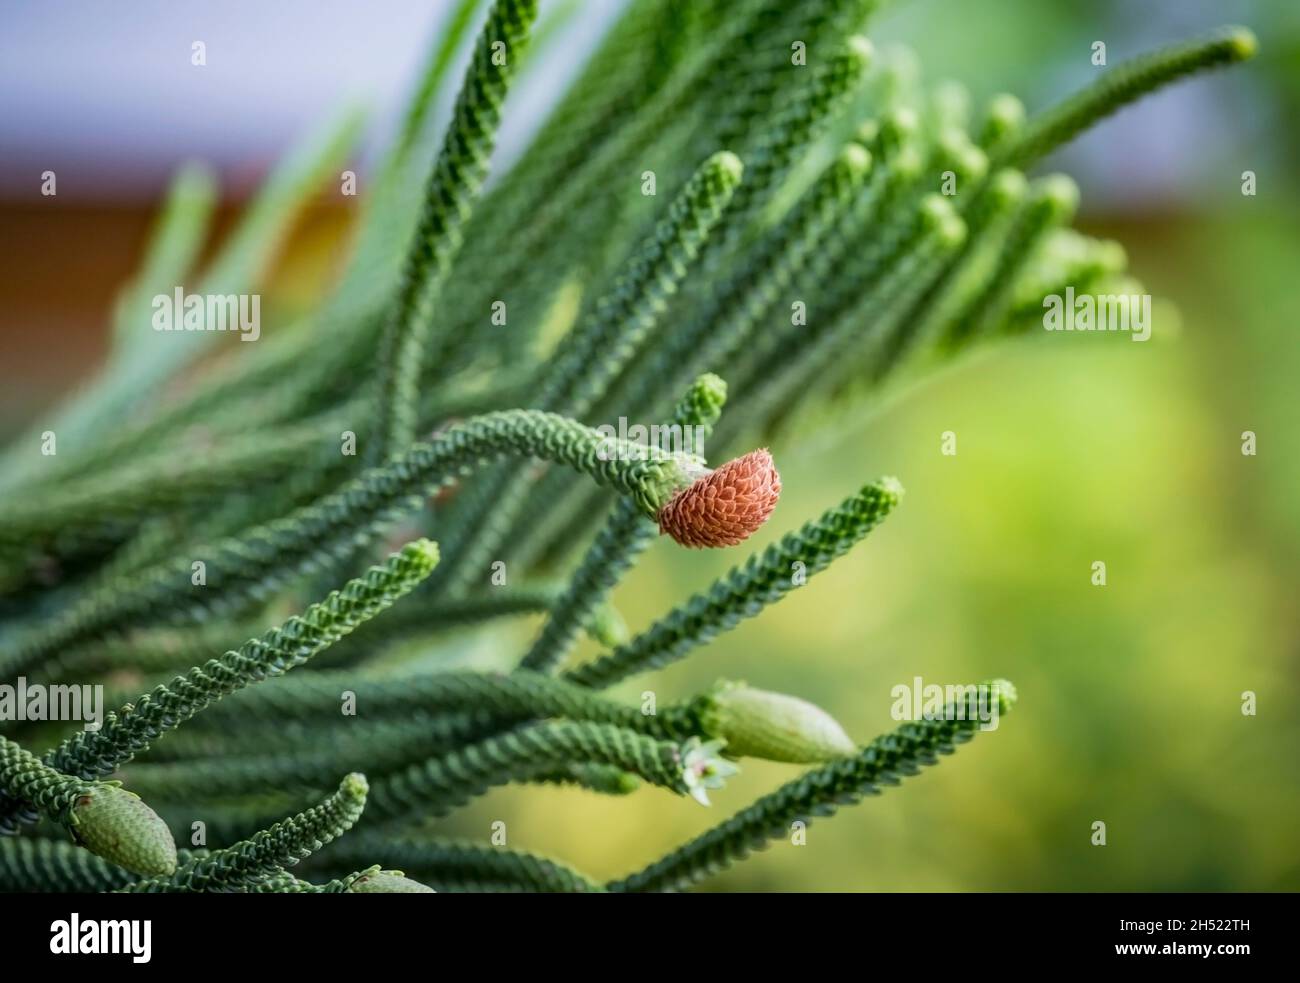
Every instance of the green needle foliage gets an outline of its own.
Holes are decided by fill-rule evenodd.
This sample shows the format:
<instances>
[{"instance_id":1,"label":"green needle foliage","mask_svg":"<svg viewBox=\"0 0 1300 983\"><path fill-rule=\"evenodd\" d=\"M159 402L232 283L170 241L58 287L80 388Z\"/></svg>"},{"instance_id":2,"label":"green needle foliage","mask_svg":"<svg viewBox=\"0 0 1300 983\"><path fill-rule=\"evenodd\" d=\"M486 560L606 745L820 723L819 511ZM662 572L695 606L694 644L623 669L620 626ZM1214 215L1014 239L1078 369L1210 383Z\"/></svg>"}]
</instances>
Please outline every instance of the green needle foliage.
<instances>
[{"instance_id":1,"label":"green needle foliage","mask_svg":"<svg viewBox=\"0 0 1300 983\"><path fill-rule=\"evenodd\" d=\"M549 362L534 401L537 406L582 417L604 393L609 383L637 354L725 210L742 177L743 167L736 155L723 151L708 158L691 178L647 240L635 252L609 292L563 341ZM478 494L466 514L451 516L452 520L477 533L459 553L451 555L462 578L447 585L455 588L483 567L484 560L494 554L509 523L526 504L528 487L511 469L501 469L490 486Z\"/></svg>"},{"instance_id":2,"label":"green needle foliage","mask_svg":"<svg viewBox=\"0 0 1300 983\"><path fill-rule=\"evenodd\" d=\"M17 892L37 890L62 893L94 893L112 891L126 886L138 879L131 871L110 862L71 842L33 837L0 837L0 891Z\"/></svg>"},{"instance_id":3,"label":"green needle foliage","mask_svg":"<svg viewBox=\"0 0 1300 983\"><path fill-rule=\"evenodd\" d=\"M603 657L565 673L567 678L577 684L599 688L609 686L631 675L659 668L684 657L692 648L705 643L802 584L803 579L825 569L837 557L844 554L890 513L901 497L902 488L890 478L864 487L859 493L737 567L633 639Z\"/></svg>"},{"instance_id":4,"label":"green needle foliage","mask_svg":"<svg viewBox=\"0 0 1300 983\"><path fill-rule=\"evenodd\" d=\"M1226 27L1203 38L1187 41L1138 57L1109 71L1094 85L1030 121L1022 134L1005 149L998 162L1023 167L1061 145L1106 116L1114 113L1127 104L1179 78L1201 71L1246 60L1254 55L1258 45L1254 35L1243 27Z\"/></svg>"},{"instance_id":5,"label":"green needle foliage","mask_svg":"<svg viewBox=\"0 0 1300 983\"><path fill-rule=\"evenodd\" d=\"M906 724L863 747L857 754L827 764L796 779L642 871L608 885L609 890L622 892L681 890L729 866L774 839L788 835L793 822L809 823L815 817L832 815L840 805L853 804L866 795L879 794L881 785L896 785L905 777L915 774L972 737L981 725L978 717L964 714L962 706L950 705L941 716ZM997 705L996 716L1008 713L1016 698L1015 688L1003 679L987 684Z\"/></svg>"},{"instance_id":6,"label":"green needle foliage","mask_svg":"<svg viewBox=\"0 0 1300 983\"><path fill-rule=\"evenodd\" d=\"M382 337L379 352L380 425L371 459L377 463L414 440L418 387L434 305L462 241L461 229L486 176L505 97L516 65L521 61L537 9L537 0L498 0L476 45L473 58L443 148L429 180L418 226L407 256L402 282Z\"/></svg>"},{"instance_id":7,"label":"green needle foliage","mask_svg":"<svg viewBox=\"0 0 1300 983\"><path fill-rule=\"evenodd\" d=\"M378 782L374 788L372 818L382 821L443 815L496 785L542 774L569 761L612 765L675 793L692 795L707 805L707 788L717 788L736 769L718 756L723 741L702 743L694 737L682 743L658 740L618 726L560 721L536 725L490 738L447 755L417 763Z\"/></svg>"},{"instance_id":8,"label":"green needle foliage","mask_svg":"<svg viewBox=\"0 0 1300 983\"><path fill-rule=\"evenodd\" d=\"M249 883L246 890L251 893L435 893L432 888L407 878L402 871L383 870L377 865L322 884L301 880L284 871L267 876L263 879Z\"/></svg>"},{"instance_id":9,"label":"green needle foliage","mask_svg":"<svg viewBox=\"0 0 1300 983\"><path fill-rule=\"evenodd\" d=\"M532 853L473 843L432 839L416 840L361 835L342 840L325 853L325 870L360 862L357 858L369 858L398 867L437 890L459 893L495 892L596 893L604 891L600 885L563 863Z\"/></svg>"},{"instance_id":10,"label":"green needle foliage","mask_svg":"<svg viewBox=\"0 0 1300 983\"><path fill-rule=\"evenodd\" d=\"M310 893L684 890L804 823L932 763L978 729L956 706L859 747L828 713L794 695L731 682L638 706L599 691L680 660L797 589L861 541L899 505L901 485L881 479L806 522L777 506L781 478L755 446L829 425L913 375L1036 330L1046 295L1131 288L1123 248L1070 229L1079 193L1067 176L1031 174L1036 162L1087 127L1164 84L1253 54L1251 33L1232 27L1116 65L1062 104L1033 115L1010 93L977 107L957 82L927 88L905 52L878 58L864 35L877 0L633 0L510 167L492 169L510 90L533 81L533 54L580 6L553 7L535 32L537 0L495 0L473 40L480 4L460 0L432 45L396 141L369 186L350 257L335 287L295 323L268 324L260 343L223 350L216 333L161 339L147 327L152 297L184 282L204 292L240 292L261 279L297 212L354 145L358 119L346 113L280 164L204 272L216 188L205 170L187 167L169 193L141 267L113 310L113 352L99 378L0 452L0 683L107 684L121 704L93 731L62 721L0 721L0 889ZM442 817L505 783L543 784L638 800L648 784L707 803L744 758L812 765L812 769L642 871L607 885L527 850L448 839ZM737 559L711 586L630 633L613 605L622 579L663 531L687 545L738 543L773 515L785 535ZM583 631L599 648L584 664L568 665ZM175 851L201 820L211 847ZM514 618L531 618L527 645L512 649ZM992 683L998 712L1009 710L1015 691ZM449 70L468 63L452 98Z\"/></svg>"},{"instance_id":11,"label":"green needle foliage","mask_svg":"<svg viewBox=\"0 0 1300 983\"><path fill-rule=\"evenodd\" d=\"M170 605L172 619L218 608L227 610L269 592L293 574L310 571L330 557L348 556L357 546L373 542L384 528L419 505L419 498L483 461L507 455L534 456L569 466L632 497L644 513L653 517L672 494L690 482L680 461L656 448L621 441L611 446L603 435L568 418L536 411L513 410L486 414L457 425L430 442L417 444L384 466L370 470L345 487L274 522L259 525L203 551L206 576L219 591L194 583L190 560L165 563L87 593L85 597L19 641L12 653L0 654L0 673L16 675L36 665L54 651L134 621L147 623L158 604Z\"/></svg>"},{"instance_id":12,"label":"green needle foliage","mask_svg":"<svg viewBox=\"0 0 1300 983\"><path fill-rule=\"evenodd\" d=\"M350 774L344 778L337 791L318 805L282 821L232 846L196 857L181 865L169 876L135 882L122 890L133 893L225 892L243 889L269 876L276 876L283 866L295 864L349 830L359 819L365 806L368 788L366 780L361 774Z\"/></svg>"},{"instance_id":13,"label":"green needle foliage","mask_svg":"<svg viewBox=\"0 0 1300 983\"><path fill-rule=\"evenodd\" d=\"M522 668L509 674L454 670L433 673L366 676L344 671L301 674L273 685L253 688L222 703L206 716L211 725L225 729L237 723L246 729L318 724L336 715L344 698L354 706L358 720L347 728L361 730L358 751L376 756L401 744L396 732L374 736L364 732L377 717L407 732L414 747L442 737L440 724L406 719L412 713L468 715L487 724L502 725L541 717L610 724L666 740L713 739L724 741L727 755L799 762L825 760L844 752L847 740L838 724L817 707L794 698L727 681L686 701L656 707L653 713L601 697L584 686ZM229 759L138 766L130 771L133 786L163 789L183 786L201 794L205 787L220 785L225 793L273 786L271 771L281 771L285 782L304 775L310 766L300 755L290 761ZM324 768L344 752L321 758Z\"/></svg>"},{"instance_id":14,"label":"green needle foliage","mask_svg":"<svg viewBox=\"0 0 1300 983\"><path fill-rule=\"evenodd\" d=\"M548 368L536 398L537 406L561 408L582 417L636 351L641 343L686 275L741 182L743 165L734 154L723 150L705 161L670 206L667 215L629 261L626 272L616 280L610 293L597 302L591 314L566 336Z\"/></svg>"},{"instance_id":15,"label":"green needle foliage","mask_svg":"<svg viewBox=\"0 0 1300 983\"><path fill-rule=\"evenodd\" d=\"M210 660L109 715L96 731L82 731L45 756L49 766L87 778L103 777L149 747L151 743L212 703L244 687L295 668L364 621L383 610L425 578L437 562L437 546L422 539L407 545L383 566L374 568L298 616L216 659ZM27 796L6 787L0 799L0 825L10 822Z\"/></svg>"}]
</instances>

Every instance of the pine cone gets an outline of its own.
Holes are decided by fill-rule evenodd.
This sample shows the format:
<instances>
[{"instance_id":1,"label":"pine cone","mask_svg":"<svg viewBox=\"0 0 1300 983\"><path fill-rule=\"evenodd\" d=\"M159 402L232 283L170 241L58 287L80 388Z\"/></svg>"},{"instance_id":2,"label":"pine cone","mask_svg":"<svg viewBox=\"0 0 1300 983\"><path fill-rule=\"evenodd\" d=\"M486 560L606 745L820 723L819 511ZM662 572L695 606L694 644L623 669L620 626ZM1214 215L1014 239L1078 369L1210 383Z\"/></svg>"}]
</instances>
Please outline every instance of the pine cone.
<instances>
[{"instance_id":1,"label":"pine cone","mask_svg":"<svg viewBox=\"0 0 1300 983\"><path fill-rule=\"evenodd\" d=\"M676 542L689 547L719 547L737 545L749 537L768 519L775 507L781 491L780 476L767 449L758 449L721 466L677 493L660 510L658 520L661 533L668 533Z\"/></svg>"}]
</instances>

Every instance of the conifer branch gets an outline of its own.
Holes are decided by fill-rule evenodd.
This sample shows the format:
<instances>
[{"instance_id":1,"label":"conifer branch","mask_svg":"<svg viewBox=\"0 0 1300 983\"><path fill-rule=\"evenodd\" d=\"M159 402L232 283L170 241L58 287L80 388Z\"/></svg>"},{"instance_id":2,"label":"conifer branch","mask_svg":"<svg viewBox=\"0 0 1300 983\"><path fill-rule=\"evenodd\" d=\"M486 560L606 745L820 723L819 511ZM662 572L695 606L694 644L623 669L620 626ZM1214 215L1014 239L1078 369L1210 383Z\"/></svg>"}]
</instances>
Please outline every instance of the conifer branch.
<instances>
[{"instance_id":1,"label":"conifer branch","mask_svg":"<svg viewBox=\"0 0 1300 983\"><path fill-rule=\"evenodd\" d=\"M690 703L658 708L654 714L595 695L586 687L523 668L511 673L452 670L435 673L366 676L348 672L318 672L299 674L265 686L249 689L212 710L213 722L240 720L246 726L316 722L338 713L343 692L353 695L358 722L372 718L391 719L413 713L468 713L488 721L505 724L535 718L556 718L613 725L669 740L683 740L692 735L719 736L701 731L701 705Z\"/></svg>"},{"instance_id":2,"label":"conifer branch","mask_svg":"<svg viewBox=\"0 0 1300 983\"><path fill-rule=\"evenodd\" d=\"M370 819L380 823L442 815L495 786L543 774L570 762L607 764L637 775L655 785L683 795L690 794L707 805L706 789L718 787L735 769L718 756L719 745L691 739L682 744L658 740L625 728L609 725L563 721L540 724L494 736L450 754L428 760L378 780L373 788Z\"/></svg>"},{"instance_id":3,"label":"conifer branch","mask_svg":"<svg viewBox=\"0 0 1300 983\"><path fill-rule=\"evenodd\" d=\"M378 431L366 454L370 463L382 462L414 440L419 381L432 328L432 314L439 293L461 243L462 227L486 176L503 105L515 68L522 57L537 10L537 0L497 0L478 42L441 153L428 182L419 223L406 258L401 287L381 337L378 383L380 406ZM432 355L438 357L435 337Z\"/></svg>"},{"instance_id":4,"label":"conifer branch","mask_svg":"<svg viewBox=\"0 0 1300 983\"><path fill-rule=\"evenodd\" d=\"M111 541L114 531L140 522L144 517L157 516L266 481L296 464L313 448L327 441L337 441L338 428L313 424L230 442L212 454L197 459L179 459L171 452L125 467L91 486L77 485L65 491L54 490L40 498L0 506L0 550L46 543L57 537L64 551L73 552L66 545L73 536L94 541Z\"/></svg>"},{"instance_id":5,"label":"conifer branch","mask_svg":"<svg viewBox=\"0 0 1300 983\"><path fill-rule=\"evenodd\" d=\"M92 780L106 776L165 734L216 701L247 686L296 667L404 595L428 575L438 560L436 545L424 539L412 543L327 598L259 638L250 639L241 648L198 666L107 716L98 730L80 732L44 757L51 768ZM25 796L5 789L6 797L0 799L0 828L20 810Z\"/></svg>"},{"instance_id":6,"label":"conifer branch","mask_svg":"<svg viewBox=\"0 0 1300 983\"><path fill-rule=\"evenodd\" d=\"M750 174L738 192L735 204L735 220L730 227L730 242L743 230L743 220L749 218L755 203L771 192L788 172L794 160L830 122L836 112L844 106L865 75L874 55L871 43L865 37L855 36L846 40L825 63L817 62L806 83L797 79L782 104L778 106L773 124L760 130L754 151L746 156L751 161Z\"/></svg>"},{"instance_id":7,"label":"conifer branch","mask_svg":"<svg viewBox=\"0 0 1300 983\"><path fill-rule=\"evenodd\" d=\"M329 556L347 557L359 546L372 542L383 528L418 505L420 495L430 493L481 462L508 455L534 456L573 468L634 498L646 515L654 517L675 491L691 483L680 462L657 449L608 438L567 418L536 411L503 411L484 415L451 428L432 441L416 445L381 468L372 469L334 493L281 519L224 541L203 552L207 579L216 590L192 583L192 562L189 557L142 572L125 586L105 586L0 654L0 678L16 675L32 667L51 652L109 631L135 618L147 619L160 604L182 609L188 603L198 610L227 610L250 598L265 594L293 574L307 571Z\"/></svg>"},{"instance_id":8,"label":"conifer branch","mask_svg":"<svg viewBox=\"0 0 1300 983\"><path fill-rule=\"evenodd\" d=\"M723 150L705 161L673 200L666 215L632 255L610 289L563 340L547 366L532 404L583 419L619 373L635 358L681 284L695 266L696 259L741 182L744 166L734 154ZM457 578L443 581L443 588L456 594L498 551L511 522L519 515L530 495L530 485L512 467L502 466L489 475L484 488L473 490L470 506L451 518L450 527L468 531L451 539L449 567L459 572Z\"/></svg>"},{"instance_id":9,"label":"conifer branch","mask_svg":"<svg viewBox=\"0 0 1300 983\"><path fill-rule=\"evenodd\" d=\"M521 668L544 672L553 671L567 657L581 625L589 622L594 612L623 574L652 540L656 531L654 526L625 499L616 503L613 512L570 579L568 588L555 605L539 636L521 662ZM726 396L726 385L718 376L709 374L697 379L676 409L668 425L684 436L690 433L694 450L701 451L720 415Z\"/></svg>"},{"instance_id":10,"label":"conifer branch","mask_svg":"<svg viewBox=\"0 0 1300 983\"><path fill-rule=\"evenodd\" d=\"M857 202L869 202L870 196L858 194L873 165L871 155L858 144L849 143L803 197L789 220L779 223L759 246L759 255L733 276L714 301L707 301L704 313L693 316L648 354L649 362L627 378L627 390L613 393L622 405L630 407L657 406L667 392L677 391L685 374L705 370L725 372L751 340L760 322L786 293L818 251L828 248L825 241L842 214Z\"/></svg>"},{"instance_id":11,"label":"conifer branch","mask_svg":"<svg viewBox=\"0 0 1300 983\"><path fill-rule=\"evenodd\" d=\"M739 158L726 150L708 157L671 203L665 216L629 260L607 295L599 299L588 316L564 339L544 377L535 401L540 407L560 409L582 418L608 384L637 352L642 339L650 332L693 263L742 182L745 169Z\"/></svg>"},{"instance_id":12,"label":"conifer branch","mask_svg":"<svg viewBox=\"0 0 1300 983\"><path fill-rule=\"evenodd\" d=\"M898 784L902 778L913 775L969 739L982 727L979 717L967 714L965 705L949 705L942 716L909 723L863 747L857 755L829 763L798 778L737 813L733 817L641 871L607 885L608 890L618 892L672 891L685 889L743 859L772 840L788 836L792 822L810 823L814 817L833 815L839 806L858 802L863 796L880 793L880 786ZM1008 712L1015 701L1015 689L1003 679L988 684L999 716Z\"/></svg>"},{"instance_id":13,"label":"conifer branch","mask_svg":"<svg viewBox=\"0 0 1300 983\"><path fill-rule=\"evenodd\" d=\"M371 860L401 869L438 890L455 892L468 890L513 891L548 893L590 893L604 891L600 884L569 866L538 854L473 843L447 840L417 840L406 838L384 838L364 834L343 839L323 856L326 870L336 870Z\"/></svg>"},{"instance_id":14,"label":"conifer branch","mask_svg":"<svg viewBox=\"0 0 1300 983\"><path fill-rule=\"evenodd\" d=\"M1001 248L996 265L979 292L949 324L943 342L954 347L989 333L1005 317L1017 280L1025 266L1032 260L1042 240L1059 225L1072 219L1078 204L1079 192L1073 181L1064 175L1056 175L1034 183Z\"/></svg>"},{"instance_id":15,"label":"conifer branch","mask_svg":"<svg viewBox=\"0 0 1300 983\"><path fill-rule=\"evenodd\" d=\"M119 890L128 893L226 892L246 889L253 883L278 872L279 868L297 863L348 831L360 817L365 806L368 786L364 776L353 773L344 778L337 791L318 805L280 822L228 848L208 852L181 865L169 876L135 882Z\"/></svg>"},{"instance_id":16,"label":"conifer branch","mask_svg":"<svg viewBox=\"0 0 1300 983\"><path fill-rule=\"evenodd\" d=\"M0 838L0 892L11 893L41 892L58 893L95 893L111 891L126 886L138 879L136 875L71 842L33 837L8 836Z\"/></svg>"},{"instance_id":17,"label":"conifer branch","mask_svg":"<svg viewBox=\"0 0 1300 983\"><path fill-rule=\"evenodd\" d=\"M727 682L685 697L624 704L596 691L680 659L824 570L893 510L901 490L891 478L874 483L747 560L631 638L608 595L658 530L686 548L738 545L772 515L782 487L771 453L739 438L783 439L792 422L834 426L849 400L897 392L900 379L1041 323L1044 294L1140 291L1120 247L1069 230L1077 193L1064 177L1028 183L1024 170L1085 127L1171 80L1251 56L1254 36L1234 27L1103 70L1097 83L1032 118L1009 93L973 109L961 83L926 84L904 48L867 81L870 46L858 33L879 0L633 0L514 164L484 188L508 91L536 40L579 10L568 0L535 33L538 0L494 0L457 95L440 87L477 18L478 0L454 0L381 171L369 181L350 263L313 311L201 366L215 333L146 346L148 297L188 278L210 228L212 183L191 170L176 183L143 267L114 311L114 356L82 394L3 451L0 515L0 682L103 683L118 709L93 733L65 719L0 723L0 759L0 834L40 818L76 842L0 836L0 888L320 894L455 891L683 890L802 822L915 772L975 733L976 721L949 708L859 748L826 711L793 695ZM705 801L745 756L816 767L640 872L606 885L533 853L426 838L427 821L511 781L627 796L645 782ZM200 293L242 292L274 256L294 213L352 145L353 115L280 164L196 285ZM517 671L470 671L480 652L444 631L522 613L545 615ZM634 416L681 429L682 447L608 439L602 426ZM304 879L286 869L358 822L367 796L370 827L323 854ZM419 539L357 578L385 540L406 542L433 524L444 552ZM170 834L199 820L219 850L177 850ZM584 628L606 654L557 676ZM1015 691L998 681L996 708L1005 713Z\"/></svg>"},{"instance_id":18,"label":"conifer branch","mask_svg":"<svg viewBox=\"0 0 1300 983\"><path fill-rule=\"evenodd\" d=\"M1031 117L1023 132L998 158L998 164L1023 169L1107 116L1142 97L1189 74L1249 59L1256 53L1257 42L1252 32L1242 27L1223 27L1201 38L1179 43L1132 59L1107 71L1096 82L1038 116Z\"/></svg>"},{"instance_id":19,"label":"conifer branch","mask_svg":"<svg viewBox=\"0 0 1300 983\"><path fill-rule=\"evenodd\" d=\"M604 688L634 674L659 668L685 656L691 650L780 599L803 581L795 575L800 563L806 577L821 571L870 532L897 505L903 489L890 478L867 486L818 518L780 540L715 582L708 591L694 596L629 642L601 658L566 672L563 677L582 686Z\"/></svg>"}]
</instances>

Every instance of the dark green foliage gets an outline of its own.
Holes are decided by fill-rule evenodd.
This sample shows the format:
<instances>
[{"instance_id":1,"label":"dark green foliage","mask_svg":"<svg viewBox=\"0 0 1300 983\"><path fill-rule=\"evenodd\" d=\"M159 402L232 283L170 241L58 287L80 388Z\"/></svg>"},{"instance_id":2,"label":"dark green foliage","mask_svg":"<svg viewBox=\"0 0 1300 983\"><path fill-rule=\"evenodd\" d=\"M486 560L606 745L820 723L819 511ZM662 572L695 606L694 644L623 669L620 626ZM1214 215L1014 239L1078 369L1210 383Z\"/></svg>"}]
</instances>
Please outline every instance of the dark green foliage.
<instances>
[{"instance_id":1,"label":"dark green foliage","mask_svg":"<svg viewBox=\"0 0 1300 983\"><path fill-rule=\"evenodd\" d=\"M665 218L657 224L649 237L636 249L608 293L600 298L562 341L544 369L539 389L532 396L532 405L580 418L586 415L618 374L637 354L725 210L740 181L743 168L736 156L723 150L707 159L672 203ZM498 468L487 487L476 494L469 507L450 517L449 524L467 529L462 549L449 555L460 577L442 585L454 591L483 568L485 561L496 552L511 520L523 510L529 498L529 484L507 465Z\"/></svg>"},{"instance_id":2,"label":"dark green foliage","mask_svg":"<svg viewBox=\"0 0 1300 983\"><path fill-rule=\"evenodd\" d=\"M435 303L462 241L461 227L470 213L471 203L485 179L505 96L516 66L521 62L532 22L537 15L537 0L497 0L481 35L441 153L430 176L415 237L408 252L402 282L380 342L379 427L369 458L376 463L401 450L414 439L420 374L429 353L425 351ZM431 354L436 359L440 353L436 346Z\"/></svg>"},{"instance_id":3,"label":"dark green foliage","mask_svg":"<svg viewBox=\"0 0 1300 983\"><path fill-rule=\"evenodd\" d=\"M566 865L535 854L479 844L437 840L412 840L362 835L342 840L325 854L325 870L348 866L367 858L398 867L439 891L463 892L500 891L571 893L602 892L602 887Z\"/></svg>"},{"instance_id":4,"label":"dark green foliage","mask_svg":"<svg viewBox=\"0 0 1300 983\"><path fill-rule=\"evenodd\" d=\"M280 867L296 863L343 834L356 823L366 804L367 784L363 776L353 773L344 778L337 791L318 805L275 824L232 846L200 855L184 863L169 876L136 882L122 889L132 893L222 892L244 889L269 876L278 875Z\"/></svg>"},{"instance_id":5,"label":"dark green foliage","mask_svg":"<svg viewBox=\"0 0 1300 983\"><path fill-rule=\"evenodd\" d=\"M111 891L128 885L138 879L130 871L115 865L70 842L32 837L0 837L0 892L38 891L84 893Z\"/></svg>"},{"instance_id":6,"label":"dark green foliage","mask_svg":"<svg viewBox=\"0 0 1300 983\"><path fill-rule=\"evenodd\" d=\"M611 765L675 793L702 795L706 787L717 787L715 776L725 777L732 769L716 757L717 747L692 738L682 743L660 740L614 725L561 721L532 726L492 737L452 753L412 765L377 782L373 794L373 818L382 822L442 815L495 785L539 775L570 761Z\"/></svg>"},{"instance_id":7,"label":"dark green foliage","mask_svg":"<svg viewBox=\"0 0 1300 983\"><path fill-rule=\"evenodd\" d=\"M428 575L437 561L437 548L426 540L410 543L381 567L376 567L285 624L245 643L241 648L195 668L109 715L98 730L79 732L45 757L47 765L89 779L105 776L150 746L156 739L217 700L244 687L294 668L386 607ZM11 821L26 796L6 787L0 802L0 820Z\"/></svg>"}]
</instances>

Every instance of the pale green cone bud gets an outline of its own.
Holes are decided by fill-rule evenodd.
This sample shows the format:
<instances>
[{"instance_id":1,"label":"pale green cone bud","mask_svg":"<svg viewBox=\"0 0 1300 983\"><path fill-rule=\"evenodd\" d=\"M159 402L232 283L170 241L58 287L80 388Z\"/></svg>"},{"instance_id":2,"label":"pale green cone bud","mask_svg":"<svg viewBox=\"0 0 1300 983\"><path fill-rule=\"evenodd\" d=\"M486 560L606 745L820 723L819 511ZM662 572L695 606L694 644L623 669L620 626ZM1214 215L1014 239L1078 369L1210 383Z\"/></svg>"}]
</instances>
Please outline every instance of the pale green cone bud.
<instances>
[{"instance_id":1,"label":"pale green cone bud","mask_svg":"<svg viewBox=\"0 0 1300 983\"><path fill-rule=\"evenodd\" d=\"M613 648L626 642L630 636L627 625L620 613L612 604L607 602L599 605L591 612L586 621L584 627L587 633L594 641L607 648Z\"/></svg>"},{"instance_id":2,"label":"pale green cone bud","mask_svg":"<svg viewBox=\"0 0 1300 983\"><path fill-rule=\"evenodd\" d=\"M721 683L711 695L710 707L704 721L707 730L725 739L728 756L748 756L789 763L817 763L854 754L858 749L836 720L816 705L793 696L756 689L741 683Z\"/></svg>"},{"instance_id":3,"label":"pale green cone bud","mask_svg":"<svg viewBox=\"0 0 1300 983\"><path fill-rule=\"evenodd\" d=\"M76 839L93 853L121 867L148 877L167 876L175 872L177 865L177 849L170 831L161 818L136 795L114 784L102 783L77 799L72 808L72 827Z\"/></svg>"},{"instance_id":4,"label":"pale green cone bud","mask_svg":"<svg viewBox=\"0 0 1300 983\"><path fill-rule=\"evenodd\" d=\"M432 888L408 878L400 871L372 869L363 873L353 880L348 889L350 893L436 893Z\"/></svg>"}]
</instances>

